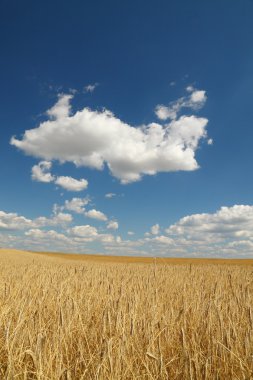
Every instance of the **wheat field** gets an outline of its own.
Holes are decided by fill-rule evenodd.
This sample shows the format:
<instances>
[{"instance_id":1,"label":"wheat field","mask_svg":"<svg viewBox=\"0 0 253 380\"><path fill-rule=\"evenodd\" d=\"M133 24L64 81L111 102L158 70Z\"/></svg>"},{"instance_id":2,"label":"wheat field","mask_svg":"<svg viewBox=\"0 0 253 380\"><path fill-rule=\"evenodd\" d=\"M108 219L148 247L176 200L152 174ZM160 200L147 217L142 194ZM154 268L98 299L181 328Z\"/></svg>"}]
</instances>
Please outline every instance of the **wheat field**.
<instances>
[{"instance_id":1,"label":"wheat field","mask_svg":"<svg viewBox=\"0 0 253 380\"><path fill-rule=\"evenodd\" d=\"M29 252L0 250L0 379L108 379L112 380L129 379L239 379L253 379L253 313L252 306L253 284L253 261L237 261L173 260L98 258L51 254L38 254Z\"/></svg>"}]
</instances>

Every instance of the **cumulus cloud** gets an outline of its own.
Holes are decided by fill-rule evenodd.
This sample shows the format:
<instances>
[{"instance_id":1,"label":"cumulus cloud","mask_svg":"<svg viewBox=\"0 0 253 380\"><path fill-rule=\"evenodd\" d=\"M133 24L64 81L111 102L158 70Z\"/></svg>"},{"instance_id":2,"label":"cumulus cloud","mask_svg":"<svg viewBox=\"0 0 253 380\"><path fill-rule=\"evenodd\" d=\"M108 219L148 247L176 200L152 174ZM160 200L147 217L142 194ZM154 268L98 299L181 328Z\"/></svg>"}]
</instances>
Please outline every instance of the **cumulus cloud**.
<instances>
[{"instance_id":1,"label":"cumulus cloud","mask_svg":"<svg viewBox=\"0 0 253 380\"><path fill-rule=\"evenodd\" d=\"M83 214L85 211L85 206L89 204L90 201L89 198L85 197L86 198L77 198L75 197L70 200L66 200L64 206L60 207L63 209L65 209L79 214Z\"/></svg>"},{"instance_id":2,"label":"cumulus cloud","mask_svg":"<svg viewBox=\"0 0 253 380\"><path fill-rule=\"evenodd\" d=\"M162 105L157 105L155 111L156 115L160 120L164 120L171 119L173 120L177 118L180 111L184 108L188 108L193 110L197 110L203 107L207 99L206 92L207 91L201 90L196 90L191 86L186 87L187 92L191 92L191 94L185 97L182 97L175 101L170 103L168 106Z\"/></svg>"},{"instance_id":3,"label":"cumulus cloud","mask_svg":"<svg viewBox=\"0 0 253 380\"><path fill-rule=\"evenodd\" d=\"M111 229L116 230L119 228L119 225L117 221L110 221L107 225L107 229Z\"/></svg>"},{"instance_id":4,"label":"cumulus cloud","mask_svg":"<svg viewBox=\"0 0 253 380\"><path fill-rule=\"evenodd\" d=\"M159 224L156 224L152 226L150 231L152 235L158 235L160 231L160 227Z\"/></svg>"},{"instance_id":5,"label":"cumulus cloud","mask_svg":"<svg viewBox=\"0 0 253 380\"><path fill-rule=\"evenodd\" d=\"M101 241L99 242L107 243L115 241L115 239L113 235L109 234L103 234L99 233L97 229L95 227L88 225L78 225L67 231L70 235L74 236L75 240L74 238L75 243L90 242Z\"/></svg>"},{"instance_id":6,"label":"cumulus cloud","mask_svg":"<svg viewBox=\"0 0 253 380\"><path fill-rule=\"evenodd\" d=\"M65 190L77 192L81 191L87 188L88 186L88 182L86 179L82 179L78 180L72 177L68 176L60 176L56 177L50 173L50 169L52 168L52 163L49 161L42 161L32 167L32 179L39 182L50 183L48 182L53 182L59 186L65 189Z\"/></svg>"},{"instance_id":7,"label":"cumulus cloud","mask_svg":"<svg viewBox=\"0 0 253 380\"><path fill-rule=\"evenodd\" d=\"M146 241L154 243L156 243L164 245L175 245L174 240L166 236L162 235L158 236L157 236L153 238L150 238L146 239Z\"/></svg>"},{"instance_id":8,"label":"cumulus cloud","mask_svg":"<svg viewBox=\"0 0 253 380\"><path fill-rule=\"evenodd\" d=\"M232 252L232 248L245 246L245 241L248 241L247 247L250 248L253 241L253 206L245 205L235 205L231 207L222 207L215 213L210 213L195 214L183 217L176 223L166 229L166 233L173 239L175 244L187 247L198 247L198 251L208 252L216 254L220 251L221 253L228 249ZM236 254L236 250L234 249L234 254Z\"/></svg>"},{"instance_id":9,"label":"cumulus cloud","mask_svg":"<svg viewBox=\"0 0 253 380\"><path fill-rule=\"evenodd\" d=\"M183 170L188 171L197 169L198 165L195 156L200 140L207 137L206 131L207 119L195 116L182 116L176 120L179 109L187 106L196 109L203 105L206 98L204 90L200 93L195 91L191 94L189 99L179 100L166 111L174 115L159 117L163 120L169 117L172 121L164 125L153 123L139 127L134 127L120 120L109 110L95 111L85 108L72 114L70 103L73 95L60 95L57 103L47 112L49 120L43 122L36 128L26 131L20 140L15 137L11 138L11 144L28 154L48 161L57 160L61 162L71 162L78 166L84 166L101 170L106 163L111 173L123 183L130 183L141 179L142 175L153 175L159 172L167 172ZM56 181L67 188L80 189L77 185L71 186L68 177L58 177ZM82 181L82 189L87 187L85 180ZM180 106L176 105L179 101Z\"/></svg>"},{"instance_id":10,"label":"cumulus cloud","mask_svg":"<svg viewBox=\"0 0 253 380\"><path fill-rule=\"evenodd\" d=\"M88 225L79 225L81 226L76 226L69 230L71 234L76 235L74 236L85 237L97 236L98 234L98 232L96 228L92 226Z\"/></svg>"},{"instance_id":11,"label":"cumulus cloud","mask_svg":"<svg viewBox=\"0 0 253 380\"><path fill-rule=\"evenodd\" d=\"M198 107L202 107L204 104L207 98L206 96L206 92L203 90L194 90L196 91L192 92L190 99L190 107L193 107L193 105L197 104Z\"/></svg>"},{"instance_id":12,"label":"cumulus cloud","mask_svg":"<svg viewBox=\"0 0 253 380\"><path fill-rule=\"evenodd\" d=\"M25 235L37 240L43 239L58 240L62 242L69 242L69 240L64 234L56 232L57 231L52 230L46 231L38 229L30 229L29 231L25 232Z\"/></svg>"},{"instance_id":13,"label":"cumulus cloud","mask_svg":"<svg viewBox=\"0 0 253 380\"><path fill-rule=\"evenodd\" d=\"M85 211L85 215L89 218L96 219L102 221L107 221L108 218L107 217L103 212L93 209L91 210L90 210L86 212Z\"/></svg>"},{"instance_id":14,"label":"cumulus cloud","mask_svg":"<svg viewBox=\"0 0 253 380\"><path fill-rule=\"evenodd\" d=\"M13 230L20 230L31 227L32 225L32 220L28 219L23 216L20 216L16 213L7 213L3 211L0 211L0 229Z\"/></svg>"},{"instance_id":15,"label":"cumulus cloud","mask_svg":"<svg viewBox=\"0 0 253 380\"><path fill-rule=\"evenodd\" d=\"M66 190L70 191L77 192L84 190L88 187L88 182L86 179L82 179L78 180L73 178L69 176L60 176L56 178L55 183L56 184L59 186L60 186Z\"/></svg>"},{"instance_id":16,"label":"cumulus cloud","mask_svg":"<svg viewBox=\"0 0 253 380\"><path fill-rule=\"evenodd\" d=\"M49 218L45 217L39 217L32 220L25 217L21 216L16 213L7 213L3 211L0 211L0 229L7 230L24 230L30 228L42 227L49 226L63 225L72 222L72 215L65 213L58 213Z\"/></svg>"},{"instance_id":17,"label":"cumulus cloud","mask_svg":"<svg viewBox=\"0 0 253 380\"><path fill-rule=\"evenodd\" d=\"M69 223L73 221L72 215L67 213L60 212L50 217L52 218L40 217L39 217L35 219L34 218L33 225L37 227L51 226L64 225Z\"/></svg>"},{"instance_id":18,"label":"cumulus cloud","mask_svg":"<svg viewBox=\"0 0 253 380\"><path fill-rule=\"evenodd\" d=\"M32 173L31 178L35 181L48 183L54 181L54 177L50 172L51 166L52 168L52 163L48 161L42 161L38 164L33 166L31 171Z\"/></svg>"}]
</instances>

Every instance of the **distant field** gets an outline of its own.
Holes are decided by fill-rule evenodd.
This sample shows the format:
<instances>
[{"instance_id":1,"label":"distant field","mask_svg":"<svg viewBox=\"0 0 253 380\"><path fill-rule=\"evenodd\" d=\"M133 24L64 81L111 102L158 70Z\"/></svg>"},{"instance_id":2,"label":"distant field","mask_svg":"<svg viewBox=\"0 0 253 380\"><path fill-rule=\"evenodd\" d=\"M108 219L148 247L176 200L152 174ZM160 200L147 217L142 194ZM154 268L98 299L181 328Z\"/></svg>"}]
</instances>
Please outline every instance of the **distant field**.
<instances>
[{"instance_id":1,"label":"distant field","mask_svg":"<svg viewBox=\"0 0 253 380\"><path fill-rule=\"evenodd\" d=\"M143 379L193 379L223 380L236 379L253 380L253 260L170 259L165 259L38 253L10 250L0 250L0 379L38 379L42 380L99 379L118 380Z\"/></svg>"},{"instance_id":2,"label":"distant field","mask_svg":"<svg viewBox=\"0 0 253 380\"><path fill-rule=\"evenodd\" d=\"M66 259L74 260L89 261L105 262L128 263L146 263L153 264L155 260L156 264L185 264L183 265L192 264L215 264L238 265L253 265L253 259L224 259L202 258L172 258L164 257L166 258L156 257L158 258L150 257L145 257L123 256L94 255L90 254L73 254L50 252L37 252L37 254Z\"/></svg>"}]
</instances>

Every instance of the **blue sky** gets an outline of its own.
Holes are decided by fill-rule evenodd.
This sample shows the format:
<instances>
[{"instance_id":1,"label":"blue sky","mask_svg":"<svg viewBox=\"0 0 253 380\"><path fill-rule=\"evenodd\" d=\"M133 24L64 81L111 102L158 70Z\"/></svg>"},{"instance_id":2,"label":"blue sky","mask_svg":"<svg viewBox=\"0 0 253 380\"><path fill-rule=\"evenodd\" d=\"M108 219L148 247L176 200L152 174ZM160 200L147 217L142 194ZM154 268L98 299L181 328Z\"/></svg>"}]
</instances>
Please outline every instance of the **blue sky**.
<instances>
[{"instance_id":1,"label":"blue sky","mask_svg":"<svg viewBox=\"0 0 253 380\"><path fill-rule=\"evenodd\" d=\"M252 152L253 86L253 1L131 1L59 1L23 2L2 0L0 6L0 33L1 49L0 72L1 83L0 140L0 246L40 250L58 250L70 252L164 256L194 256L249 257L253 255Z\"/></svg>"}]
</instances>

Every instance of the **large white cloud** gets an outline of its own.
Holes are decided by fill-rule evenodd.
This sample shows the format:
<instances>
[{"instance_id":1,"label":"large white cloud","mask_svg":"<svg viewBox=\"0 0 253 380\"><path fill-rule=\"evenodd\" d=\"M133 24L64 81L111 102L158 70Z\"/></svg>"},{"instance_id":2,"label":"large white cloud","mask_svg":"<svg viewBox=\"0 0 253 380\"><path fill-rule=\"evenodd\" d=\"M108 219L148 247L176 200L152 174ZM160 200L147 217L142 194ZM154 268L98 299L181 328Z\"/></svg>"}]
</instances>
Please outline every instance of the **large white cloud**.
<instances>
[{"instance_id":1,"label":"large white cloud","mask_svg":"<svg viewBox=\"0 0 253 380\"><path fill-rule=\"evenodd\" d=\"M117 118L109 110L96 111L86 108L71 114L70 101L73 95L61 95L57 103L47 112L49 120L43 122L36 128L26 131L20 140L15 137L11 138L11 144L22 150L27 154L49 161L56 160L63 162L72 162L77 166L84 166L102 170L105 164L107 164L113 176L117 177L123 184L139 180L143 174L153 175L159 172L166 172L182 170L189 171L197 169L198 165L195 156L200 140L207 137L206 132L207 119L195 116L182 116L178 119L174 118L171 122L164 125L153 123L139 127L133 127ZM201 94L197 94L195 107L199 106ZM188 101L194 104L194 98Z\"/></svg>"}]
</instances>

